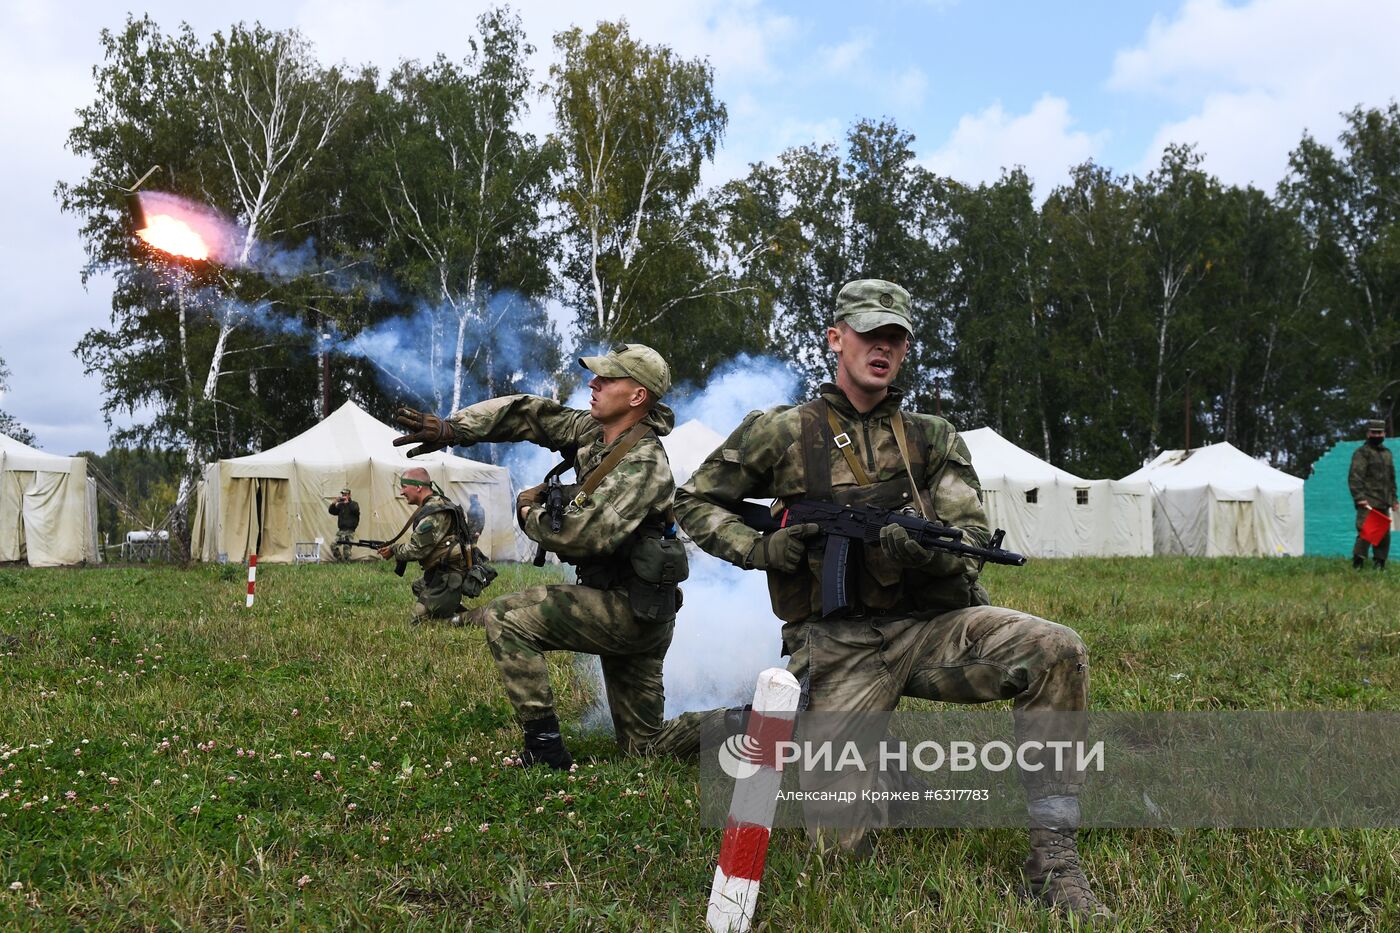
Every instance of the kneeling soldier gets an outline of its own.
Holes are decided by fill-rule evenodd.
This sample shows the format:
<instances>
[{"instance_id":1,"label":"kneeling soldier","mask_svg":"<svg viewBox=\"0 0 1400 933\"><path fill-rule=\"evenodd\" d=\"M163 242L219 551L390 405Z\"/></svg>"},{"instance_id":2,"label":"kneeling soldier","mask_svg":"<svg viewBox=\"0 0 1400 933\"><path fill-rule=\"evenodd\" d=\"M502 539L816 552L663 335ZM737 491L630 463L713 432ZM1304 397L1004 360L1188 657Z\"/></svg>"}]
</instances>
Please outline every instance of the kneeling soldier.
<instances>
[{"instance_id":1,"label":"kneeling soldier","mask_svg":"<svg viewBox=\"0 0 1400 933\"><path fill-rule=\"evenodd\" d=\"M412 527L413 533L406 542L387 544L378 551L382 558L404 561L418 561L424 572L411 586L416 599L410 622L419 624L428 619L446 619L460 625L461 598L478 596L496 575L481 553L470 544L466 521L461 508L435 489L427 471L421 468L413 468L404 472L400 480L400 493L417 510L400 534Z\"/></svg>"},{"instance_id":2,"label":"kneeling soldier","mask_svg":"<svg viewBox=\"0 0 1400 933\"><path fill-rule=\"evenodd\" d=\"M410 457L451 445L526 440L565 454L565 461L550 474L553 481L571 465L580 483L565 493L542 484L519 494L516 517L529 538L577 568L578 584L537 586L496 599L483 612L489 646L524 732L524 763L568 769L573 759L563 744L545 659L546 651L566 650L599 655L618 745L629 753L655 749L661 734L664 699L662 671L679 601L678 583L687 575L683 545L675 537L670 515L674 490L672 472L659 437L671 432L675 415L659 400L670 387L670 369L657 352L641 344L624 344L603 355L579 360L593 373L589 411L572 410L546 398L524 395L501 397L464 408L445 419L403 408L395 419L411 432L394 443L418 443Z\"/></svg>"},{"instance_id":3,"label":"kneeling soldier","mask_svg":"<svg viewBox=\"0 0 1400 933\"><path fill-rule=\"evenodd\" d=\"M893 522L862 547L859 578L847 616L823 619L821 575L824 544L817 524L798 524L761 536L738 516L746 499L814 500L913 512L962 531L964 540L984 547L991 537L968 447L944 418L902 410L902 392L891 386L910 347L913 330L908 292L882 280L857 280L842 287L826 340L836 359L836 383L821 386L819 397L804 404L751 413L677 493L676 512L685 532L704 550L741 567L766 572L774 612L783 620L783 647L812 711L877 712L894 710L902 695L964 704L1013 699L1018 737L1048 741L1081 739L1082 717L1039 716L1043 712L1083 712L1087 704L1088 660L1086 647L1074 630L1027 613L990 605L975 560L923 547ZM1075 848L1082 772L1045 766L1024 780L1030 801L1030 854L1024 867L1028 890L1041 900L1084 919L1112 916L1090 889ZM700 728L723 720L724 712L684 715L673 725L697 745ZM868 841L858 829L837 841L855 849Z\"/></svg>"}]
</instances>

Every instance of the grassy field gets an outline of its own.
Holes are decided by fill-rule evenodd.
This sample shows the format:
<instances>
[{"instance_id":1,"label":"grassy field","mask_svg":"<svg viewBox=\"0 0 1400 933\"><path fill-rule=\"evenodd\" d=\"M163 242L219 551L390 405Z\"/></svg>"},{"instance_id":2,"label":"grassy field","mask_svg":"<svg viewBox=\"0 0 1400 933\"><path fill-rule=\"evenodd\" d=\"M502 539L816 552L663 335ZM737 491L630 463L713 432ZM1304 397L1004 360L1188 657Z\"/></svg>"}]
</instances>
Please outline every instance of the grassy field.
<instances>
[{"instance_id":1,"label":"grassy field","mask_svg":"<svg viewBox=\"0 0 1400 933\"><path fill-rule=\"evenodd\" d=\"M260 567L258 607L243 610L243 567L0 570L0 926L6 929L259 929L276 926L417 929L700 929L720 835L697 820L698 771L688 763L620 758L607 735L566 730L581 767L571 776L502 766L519 741L480 630L408 627L408 588L381 566ZM1093 651L1092 706L1097 709L1400 709L1400 576L1350 572L1341 560L1158 560L1047 561L989 573L994 599L1076 627ZM1400 930L1400 831L1139 831L1087 832L1083 848L1091 875L1128 930ZM796 830L776 833L759 910L759 928L775 930L1069 929L1068 923L1020 902L1014 894L1025 838L1021 831L901 831L881 833L873 860L824 865ZM591 700L590 686L565 655L552 664L562 714L572 723ZM552 578L549 571L508 566L491 595ZM754 623L769 637L777 626L764 613Z\"/></svg>"}]
</instances>

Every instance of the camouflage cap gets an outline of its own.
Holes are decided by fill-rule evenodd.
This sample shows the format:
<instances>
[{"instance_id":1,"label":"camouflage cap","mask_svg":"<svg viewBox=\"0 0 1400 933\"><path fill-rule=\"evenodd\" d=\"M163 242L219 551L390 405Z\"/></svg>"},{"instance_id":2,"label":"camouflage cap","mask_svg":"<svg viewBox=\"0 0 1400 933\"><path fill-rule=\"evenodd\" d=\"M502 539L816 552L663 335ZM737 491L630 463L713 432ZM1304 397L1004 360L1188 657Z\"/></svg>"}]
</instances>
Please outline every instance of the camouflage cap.
<instances>
[{"instance_id":1,"label":"camouflage cap","mask_svg":"<svg viewBox=\"0 0 1400 933\"><path fill-rule=\"evenodd\" d=\"M1372 419L1367 421L1367 428L1368 432L1376 432L1374 431L1384 432L1386 428L1385 421L1378 419Z\"/></svg>"},{"instance_id":2,"label":"camouflage cap","mask_svg":"<svg viewBox=\"0 0 1400 933\"><path fill-rule=\"evenodd\" d=\"M843 321L856 331L864 333L889 324L897 324L913 335L913 330L910 315L910 295L903 287L887 281L876 279L861 279L849 282L843 286L837 297L834 322L839 323Z\"/></svg>"},{"instance_id":3,"label":"camouflage cap","mask_svg":"<svg viewBox=\"0 0 1400 933\"><path fill-rule=\"evenodd\" d=\"M671 373L668 365L661 355L648 346L640 344L616 344L603 356L580 357L580 364L598 376L609 378L630 377L647 389L654 399L659 399L671 388Z\"/></svg>"},{"instance_id":4,"label":"camouflage cap","mask_svg":"<svg viewBox=\"0 0 1400 933\"><path fill-rule=\"evenodd\" d=\"M351 494L351 490L349 487L345 487L340 490L342 495L347 495Z\"/></svg>"}]
</instances>

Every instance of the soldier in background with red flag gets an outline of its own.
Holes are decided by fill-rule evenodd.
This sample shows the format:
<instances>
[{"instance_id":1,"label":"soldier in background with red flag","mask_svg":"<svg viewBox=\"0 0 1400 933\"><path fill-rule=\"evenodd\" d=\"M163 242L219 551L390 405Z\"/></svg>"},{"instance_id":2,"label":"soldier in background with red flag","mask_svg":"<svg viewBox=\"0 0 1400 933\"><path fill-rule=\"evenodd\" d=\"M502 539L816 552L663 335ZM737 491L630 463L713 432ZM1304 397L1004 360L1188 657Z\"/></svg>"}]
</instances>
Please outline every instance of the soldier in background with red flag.
<instances>
[{"instance_id":1,"label":"soldier in background with red flag","mask_svg":"<svg viewBox=\"0 0 1400 933\"><path fill-rule=\"evenodd\" d=\"M1375 569L1383 569L1388 556L1390 541L1389 523L1390 513L1397 501L1395 472L1392 454L1385 446L1385 422L1377 419L1367 422L1367 441L1354 452L1349 471L1349 488L1357 509L1356 525L1358 534L1353 551L1353 567L1358 570L1364 567L1368 550L1372 551ZM1372 516L1377 513L1387 519L1384 530L1377 527L1380 522ZM1371 528L1367 529L1368 519L1372 519Z\"/></svg>"}]
</instances>

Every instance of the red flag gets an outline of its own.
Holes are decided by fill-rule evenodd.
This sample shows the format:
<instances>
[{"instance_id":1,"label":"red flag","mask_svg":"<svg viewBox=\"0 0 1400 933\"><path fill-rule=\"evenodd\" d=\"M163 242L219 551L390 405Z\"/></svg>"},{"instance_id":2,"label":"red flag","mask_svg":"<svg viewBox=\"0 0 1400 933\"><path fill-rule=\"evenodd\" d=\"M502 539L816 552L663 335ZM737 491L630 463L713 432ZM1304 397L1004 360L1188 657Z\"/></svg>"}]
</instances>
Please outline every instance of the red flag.
<instances>
[{"instance_id":1,"label":"red flag","mask_svg":"<svg viewBox=\"0 0 1400 933\"><path fill-rule=\"evenodd\" d=\"M1359 533L1361 538L1373 546L1378 546L1385 537L1390 533L1392 524L1391 520L1387 513L1379 510L1371 509L1366 518Z\"/></svg>"}]
</instances>

